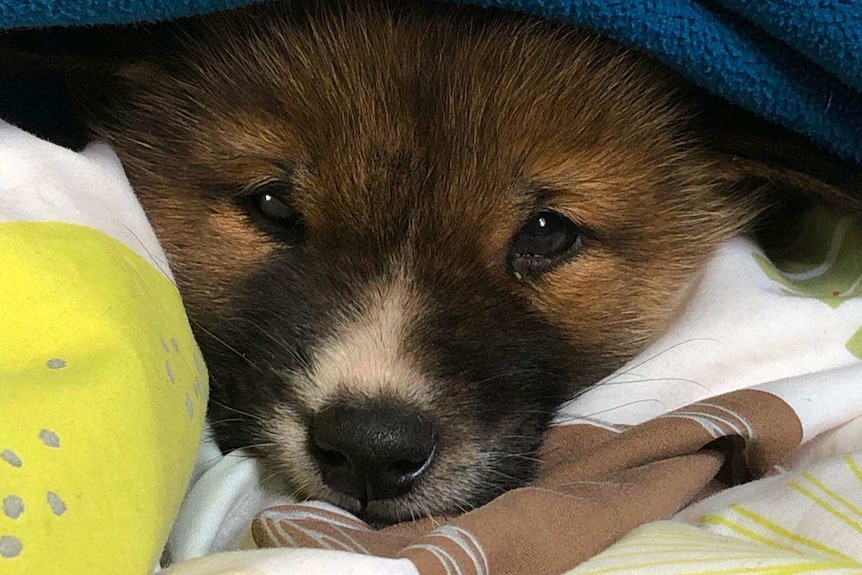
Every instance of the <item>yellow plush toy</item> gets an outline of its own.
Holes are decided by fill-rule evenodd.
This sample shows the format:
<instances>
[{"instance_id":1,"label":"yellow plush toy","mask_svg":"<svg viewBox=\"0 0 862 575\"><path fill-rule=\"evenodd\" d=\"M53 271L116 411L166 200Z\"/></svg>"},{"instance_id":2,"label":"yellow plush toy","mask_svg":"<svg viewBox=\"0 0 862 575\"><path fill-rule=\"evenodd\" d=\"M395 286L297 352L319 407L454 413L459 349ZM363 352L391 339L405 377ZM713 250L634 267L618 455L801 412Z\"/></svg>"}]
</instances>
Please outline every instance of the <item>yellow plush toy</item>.
<instances>
[{"instance_id":1,"label":"yellow plush toy","mask_svg":"<svg viewBox=\"0 0 862 575\"><path fill-rule=\"evenodd\" d=\"M202 431L207 397L207 374L170 273L96 225L80 214L88 199L73 196L59 202L34 200L35 204L56 210L40 219L32 213L13 219L8 201L29 202L21 186L69 182L71 189L102 184L104 192L128 194L111 224L122 222L121 229L149 229L126 184L121 171L104 149L90 158L56 148L0 122L0 506L0 572L4 575L145 575L155 568L188 483ZM74 206L79 211L66 219L63 207ZM21 167L35 157L40 159L31 171ZM20 156L22 147L36 149L27 159Z\"/></svg>"}]
</instances>

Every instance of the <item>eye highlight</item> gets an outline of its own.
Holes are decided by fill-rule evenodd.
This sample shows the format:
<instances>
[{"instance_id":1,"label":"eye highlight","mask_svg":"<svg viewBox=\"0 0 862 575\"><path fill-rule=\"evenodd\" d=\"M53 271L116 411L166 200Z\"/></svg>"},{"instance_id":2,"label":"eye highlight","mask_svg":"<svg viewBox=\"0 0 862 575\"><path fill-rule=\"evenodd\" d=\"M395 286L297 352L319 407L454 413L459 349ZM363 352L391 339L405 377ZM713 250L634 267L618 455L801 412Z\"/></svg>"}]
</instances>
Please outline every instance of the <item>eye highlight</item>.
<instances>
[{"instance_id":1,"label":"eye highlight","mask_svg":"<svg viewBox=\"0 0 862 575\"><path fill-rule=\"evenodd\" d=\"M264 228L269 232L279 236L284 236L291 241L296 242L301 241L304 230L304 219L301 213L293 207L290 201L290 188L287 184L280 182L272 182L260 186L252 191L244 201L252 217Z\"/></svg>"},{"instance_id":2,"label":"eye highlight","mask_svg":"<svg viewBox=\"0 0 862 575\"><path fill-rule=\"evenodd\" d=\"M571 220L556 212L550 211L543 211L534 215L516 234L511 241L508 258L509 267L516 277L529 276L536 276L549 270L579 253L582 249L585 236L585 231Z\"/></svg>"},{"instance_id":3,"label":"eye highlight","mask_svg":"<svg viewBox=\"0 0 862 575\"><path fill-rule=\"evenodd\" d=\"M294 219L298 216L298 212L289 206L282 197L265 191L257 193L258 205L262 213L268 217L276 220L289 221Z\"/></svg>"}]
</instances>

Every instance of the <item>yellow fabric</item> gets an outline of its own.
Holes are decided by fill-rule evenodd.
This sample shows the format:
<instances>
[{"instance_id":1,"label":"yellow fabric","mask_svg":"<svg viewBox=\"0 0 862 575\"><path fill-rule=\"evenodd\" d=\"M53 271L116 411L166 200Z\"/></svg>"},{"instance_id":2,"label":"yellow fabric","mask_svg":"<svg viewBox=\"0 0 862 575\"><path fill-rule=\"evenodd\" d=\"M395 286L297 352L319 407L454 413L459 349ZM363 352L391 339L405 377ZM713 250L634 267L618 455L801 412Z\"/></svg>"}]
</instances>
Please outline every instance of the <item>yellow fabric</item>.
<instances>
[{"instance_id":1,"label":"yellow fabric","mask_svg":"<svg viewBox=\"0 0 862 575\"><path fill-rule=\"evenodd\" d=\"M125 245L95 230L67 223L0 223L0 574L9 575L147 574L155 566L190 477L203 426L208 378L174 284Z\"/></svg>"},{"instance_id":2,"label":"yellow fabric","mask_svg":"<svg viewBox=\"0 0 862 575\"><path fill-rule=\"evenodd\" d=\"M815 552L810 554L766 544L756 540L741 539L715 534L686 524L666 521L647 524L633 531L613 546L570 571L565 575L798 575L807 574L862 575L862 564L848 557L834 557Z\"/></svg>"}]
</instances>

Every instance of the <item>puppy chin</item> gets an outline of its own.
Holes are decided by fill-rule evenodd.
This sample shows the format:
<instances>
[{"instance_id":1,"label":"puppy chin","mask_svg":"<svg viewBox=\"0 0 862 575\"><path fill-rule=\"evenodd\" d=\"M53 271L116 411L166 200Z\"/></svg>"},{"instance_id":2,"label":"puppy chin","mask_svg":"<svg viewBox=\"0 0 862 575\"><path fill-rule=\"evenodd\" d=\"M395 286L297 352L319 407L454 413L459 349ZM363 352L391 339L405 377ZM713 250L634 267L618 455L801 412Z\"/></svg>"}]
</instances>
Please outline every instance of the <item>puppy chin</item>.
<instances>
[{"instance_id":1,"label":"puppy chin","mask_svg":"<svg viewBox=\"0 0 862 575\"><path fill-rule=\"evenodd\" d=\"M431 481L405 496L390 499L369 501L364 505L357 499L340 494L324 486L319 491L309 494L308 499L325 501L348 511L375 528L380 528L406 521L410 521L427 517L444 517L457 515L487 502L494 495L479 496L471 486L459 483ZM440 490L462 492L464 496L440 496ZM463 501L458 505L455 501Z\"/></svg>"},{"instance_id":2,"label":"puppy chin","mask_svg":"<svg viewBox=\"0 0 862 575\"><path fill-rule=\"evenodd\" d=\"M358 500L335 492L327 488L309 499L325 501L348 511L374 528L380 528L421 517L452 514L454 510L439 509L431 510L425 505L412 502L410 497L404 497L392 499L371 501L363 506Z\"/></svg>"}]
</instances>

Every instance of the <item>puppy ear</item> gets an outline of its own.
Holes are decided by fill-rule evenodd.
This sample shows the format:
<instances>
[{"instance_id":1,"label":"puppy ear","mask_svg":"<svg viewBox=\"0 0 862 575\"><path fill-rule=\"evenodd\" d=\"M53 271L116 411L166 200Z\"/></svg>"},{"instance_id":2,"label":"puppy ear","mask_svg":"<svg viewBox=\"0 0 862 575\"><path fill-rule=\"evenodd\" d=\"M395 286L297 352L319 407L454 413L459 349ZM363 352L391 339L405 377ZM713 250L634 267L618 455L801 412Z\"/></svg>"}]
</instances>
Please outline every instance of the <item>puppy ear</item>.
<instances>
[{"instance_id":1,"label":"puppy ear","mask_svg":"<svg viewBox=\"0 0 862 575\"><path fill-rule=\"evenodd\" d=\"M83 118L97 114L124 89L128 89L130 76L152 74L158 66L157 38L161 36L159 28L126 28L54 29L12 32L0 35L0 115L4 119L40 137L71 148L80 148L88 141Z\"/></svg>"},{"instance_id":2,"label":"puppy ear","mask_svg":"<svg viewBox=\"0 0 862 575\"><path fill-rule=\"evenodd\" d=\"M700 129L711 153L718 157L719 179L726 179L731 188L744 190L756 187L765 192L767 201L773 205L786 205L792 203L826 202L836 208L862 214L862 168L828 153L814 145L805 137L758 119L754 115L711 97L705 97Z\"/></svg>"}]
</instances>

